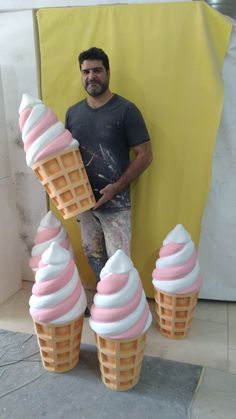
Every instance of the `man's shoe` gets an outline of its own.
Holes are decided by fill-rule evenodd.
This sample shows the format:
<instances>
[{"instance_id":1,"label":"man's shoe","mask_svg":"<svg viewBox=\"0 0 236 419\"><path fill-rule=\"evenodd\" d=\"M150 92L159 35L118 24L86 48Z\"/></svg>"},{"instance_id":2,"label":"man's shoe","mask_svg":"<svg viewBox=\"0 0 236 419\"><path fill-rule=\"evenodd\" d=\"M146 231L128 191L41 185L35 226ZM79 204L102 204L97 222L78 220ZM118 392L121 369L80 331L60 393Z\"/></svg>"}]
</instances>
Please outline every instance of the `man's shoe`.
<instances>
[{"instance_id":1,"label":"man's shoe","mask_svg":"<svg viewBox=\"0 0 236 419\"><path fill-rule=\"evenodd\" d=\"M86 318L89 317L90 317L91 313L90 315L90 311L88 307L87 306L84 314Z\"/></svg>"}]
</instances>

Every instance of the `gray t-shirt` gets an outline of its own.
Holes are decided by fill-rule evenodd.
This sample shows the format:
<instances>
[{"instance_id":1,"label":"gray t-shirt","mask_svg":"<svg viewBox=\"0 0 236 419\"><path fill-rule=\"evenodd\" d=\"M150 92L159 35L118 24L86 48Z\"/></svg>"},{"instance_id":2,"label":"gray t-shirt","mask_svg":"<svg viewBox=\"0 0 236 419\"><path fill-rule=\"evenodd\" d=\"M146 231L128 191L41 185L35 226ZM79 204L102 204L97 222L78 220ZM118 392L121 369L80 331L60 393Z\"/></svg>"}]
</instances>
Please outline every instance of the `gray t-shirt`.
<instances>
[{"instance_id":1,"label":"gray t-shirt","mask_svg":"<svg viewBox=\"0 0 236 419\"><path fill-rule=\"evenodd\" d=\"M101 197L100 190L110 183L114 183L124 172L129 164L129 150L133 147L149 141L149 135L142 116L138 108L131 102L120 96L115 94L106 104L96 109L89 107L87 103L86 99L70 107L67 112L65 126L71 132L73 137L79 141L81 154L96 200ZM113 209L130 208L130 195L129 188L125 188L100 208L106 209Z\"/></svg>"}]
</instances>

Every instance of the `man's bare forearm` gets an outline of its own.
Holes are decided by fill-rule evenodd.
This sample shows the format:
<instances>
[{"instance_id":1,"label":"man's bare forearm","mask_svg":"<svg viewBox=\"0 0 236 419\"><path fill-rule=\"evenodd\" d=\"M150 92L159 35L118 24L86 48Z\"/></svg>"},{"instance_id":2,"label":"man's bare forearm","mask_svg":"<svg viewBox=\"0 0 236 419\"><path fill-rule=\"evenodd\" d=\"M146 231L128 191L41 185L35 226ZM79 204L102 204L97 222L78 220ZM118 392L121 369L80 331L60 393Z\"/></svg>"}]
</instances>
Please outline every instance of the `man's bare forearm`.
<instances>
[{"instance_id":1,"label":"man's bare forearm","mask_svg":"<svg viewBox=\"0 0 236 419\"><path fill-rule=\"evenodd\" d=\"M114 183L117 189L117 193L119 192L128 186L142 174L151 163L152 161L152 153L150 143L147 143L146 147L145 148L145 152L141 153L138 153L133 160L132 160L127 168L120 178Z\"/></svg>"},{"instance_id":2,"label":"man's bare forearm","mask_svg":"<svg viewBox=\"0 0 236 419\"><path fill-rule=\"evenodd\" d=\"M130 163L126 170L116 182L109 184L104 188L100 192L102 196L97 202L93 209L99 208L103 204L111 199L115 195L131 184L135 180L140 176L151 163L152 161L152 153L150 141L146 143L141 145L133 148L135 155L134 159Z\"/></svg>"}]
</instances>

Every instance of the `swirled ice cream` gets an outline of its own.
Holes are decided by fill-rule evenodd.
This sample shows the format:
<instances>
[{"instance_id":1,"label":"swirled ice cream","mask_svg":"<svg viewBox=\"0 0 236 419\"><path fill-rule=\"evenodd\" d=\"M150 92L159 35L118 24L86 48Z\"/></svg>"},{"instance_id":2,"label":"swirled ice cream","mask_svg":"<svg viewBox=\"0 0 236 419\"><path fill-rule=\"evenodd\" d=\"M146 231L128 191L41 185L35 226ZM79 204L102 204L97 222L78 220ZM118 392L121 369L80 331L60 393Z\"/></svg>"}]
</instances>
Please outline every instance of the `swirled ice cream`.
<instances>
[{"instance_id":1,"label":"swirled ice cream","mask_svg":"<svg viewBox=\"0 0 236 419\"><path fill-rule=\"evenodd\" d=\"M36 271L37 269L43 253L49 247L52 242L57 242L61 247L66 248L70 253L72 257L73 255L72 248L68 238L67 232L62 224L52 211L48 211L46 215L41 219L34 241L34 245L31 252L31 257L29 263L29 265L33 271Z\"/></svg>"},{"instance_id":2,"label":"swirled ice cream","mask_svg":"<svg viewBox=\"0 0 236 419\"><path fill-rule=\"evenodd\" d=\"M26 153L26 163L30 168L35 163L59 152L71 148L78 148L79 144L75 139L73 139L71 134L57 118L54 112L49 108L40 100L28 94L23 94L19 110L19 124L22 134L22 138L24 145L24 149Z\"/></svg>"},{"instance_id":3,"label":"swirled ice cream","mask_svg":"<svg viewBox=\"0 0 236 419\"><path fill-rule=\"evenodd\" d=\"M153 280L152 282L155 288L167 293L174 294L185 294L197 292L201 287L203 279L200 270L196 249L190 235L181 224L178 224L167 236L163 243L159 253L159 257L156 262L156 267L153 272Z\"/></svg>"},{"instance_id":4,"label":"swirled ice cream","mask_svg":"<svg viewBox=\"0 0 236 419\"><path fill-rule=\"evenodd\" d=\"M32 289L32 295L29 301L30 309L30 313L33 319L37 322L45 324L59 324L71 321L81 316L84 312L86 308L87 302L86 296L75 264L69 252L54 241L43 254L37 271L35 277L35 283Z\"/></svg>"},{"instance_id":5,"label":"swirled ice cream","mask_svg":"<svg viewBox=\"0 0 236 419\"><path fill-rule=\"evenodd\" d=\"M94 303L91 308L91 316L89 320L91 328L98 334L113 339L129 339L134 338L142 334L148 329L152 322L152 318L142 285L138 273L129 257L121 250L117 250L115 254L109 259L100 274L100 280L97 285L97 292L94 298Z\"/></svg>"}]
</instances>

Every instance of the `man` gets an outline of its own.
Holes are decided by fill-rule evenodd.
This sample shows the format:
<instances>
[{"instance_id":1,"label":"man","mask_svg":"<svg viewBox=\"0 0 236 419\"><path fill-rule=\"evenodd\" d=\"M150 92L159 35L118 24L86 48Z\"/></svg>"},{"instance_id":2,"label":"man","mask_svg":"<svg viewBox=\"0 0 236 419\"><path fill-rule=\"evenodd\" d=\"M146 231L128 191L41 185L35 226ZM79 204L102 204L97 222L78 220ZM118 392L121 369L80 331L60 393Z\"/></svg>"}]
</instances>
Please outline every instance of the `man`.
<instances>
[{"instance_id":1,"label":"man","mask_svg":"<svg viewBox=\"0 0 236 419\"><path fill-rule=\"evenodd\" d=\"M92 210L82 213L79 217L83 250L99 282L99 273L109 257L119 248L129 255L131 230L130 225L130 196L129 185L148 167L152 160L152 153L148 132L140 112L133 103L110 91L109 86L110 74L109 59L103 50L93 47L82 53L78 56L83 85L87 93L87 98L69 108L66 115L66 127L79 142L80 150L95 197L97 203ZM130 148L134 153L134 159L130 162L129 157Z\"/></svg>"}]
</instances>

